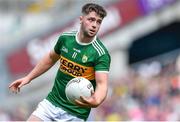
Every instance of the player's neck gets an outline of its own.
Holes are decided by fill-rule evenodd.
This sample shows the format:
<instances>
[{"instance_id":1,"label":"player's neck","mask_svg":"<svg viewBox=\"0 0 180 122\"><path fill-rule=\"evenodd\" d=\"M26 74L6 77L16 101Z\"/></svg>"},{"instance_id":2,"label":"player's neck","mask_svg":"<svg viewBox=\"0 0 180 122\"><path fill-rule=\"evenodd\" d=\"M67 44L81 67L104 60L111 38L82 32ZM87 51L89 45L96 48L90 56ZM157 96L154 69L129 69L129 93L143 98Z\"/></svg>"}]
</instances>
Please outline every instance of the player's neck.
<instances>
[{"instance_id":1,"label":"player's neck","mask_svg":"<svg viewBox=\"0 0 180 122\"><path fill-rule=\"evenodd\" d=\"M89 43L95 38L93 37L88 37L86 36L80 31L77 36L79 41L83 43Z\"/></svg>"}]
</instances>

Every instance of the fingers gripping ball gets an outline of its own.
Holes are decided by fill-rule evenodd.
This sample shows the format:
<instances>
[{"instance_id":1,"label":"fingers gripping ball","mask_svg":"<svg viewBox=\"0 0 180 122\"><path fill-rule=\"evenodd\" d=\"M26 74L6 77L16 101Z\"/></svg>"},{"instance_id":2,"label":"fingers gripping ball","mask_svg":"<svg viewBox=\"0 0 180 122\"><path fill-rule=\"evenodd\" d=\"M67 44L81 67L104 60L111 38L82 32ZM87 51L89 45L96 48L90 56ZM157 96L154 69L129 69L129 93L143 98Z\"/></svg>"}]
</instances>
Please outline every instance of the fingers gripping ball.
<instances>
[{"instance_id":1,"label":"fingers gripping ball","mask_svg":"<svg viewBox=\"0 0 180 122\"><path fill-rule=\"evenodd\" d=\"M74 103L75 99L80 99L80 96L89 97L91 96L92 91L94 91L93 85L92 84L88 79L81 77L77 77L72 79L71 79L66 86L65 92L66 94L67 99L71 102Z\"/></svg>"}]
</instances>

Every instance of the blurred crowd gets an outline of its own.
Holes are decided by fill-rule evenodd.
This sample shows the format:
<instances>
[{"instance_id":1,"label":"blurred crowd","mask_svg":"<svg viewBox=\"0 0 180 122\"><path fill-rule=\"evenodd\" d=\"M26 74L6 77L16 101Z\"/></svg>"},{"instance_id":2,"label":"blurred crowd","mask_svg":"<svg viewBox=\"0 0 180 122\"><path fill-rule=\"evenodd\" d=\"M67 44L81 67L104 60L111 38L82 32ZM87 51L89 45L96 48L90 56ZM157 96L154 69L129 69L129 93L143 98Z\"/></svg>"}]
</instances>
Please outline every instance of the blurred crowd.
<instances>
[{"instance_id":1,"label":"blurred crowd","mask_svg":"<svg viewBox=\"0 0 180 122\"><path fill-rule=\"evenodd\" d=\"M162 67L159 73L155 75L149 75L147 71L143 72L147 75L143 75L136 70L132 68L130 68L129 72L124 76L116 80L109 84L110 88L108 98L92 115L93 119L97 120L112 121L146 121L180 121L180 75L177 69L176 61L166 65ZM154 69L154 73L155 71L157 69Z\"/></svg>"},{"instance_id":2,"label":"blurred crowd","mask_svg":"<svg viewBox=\"0 0 180 122\"><path fill-rule=\"evenodd\" d=\"M26 121L29 115L32 110L33 109L28 108L26 104L26 106L22 105L17 105L19 106L14 106L14 107L10 109L0 108L0 121Z\"/></svg>"}]
</instances>

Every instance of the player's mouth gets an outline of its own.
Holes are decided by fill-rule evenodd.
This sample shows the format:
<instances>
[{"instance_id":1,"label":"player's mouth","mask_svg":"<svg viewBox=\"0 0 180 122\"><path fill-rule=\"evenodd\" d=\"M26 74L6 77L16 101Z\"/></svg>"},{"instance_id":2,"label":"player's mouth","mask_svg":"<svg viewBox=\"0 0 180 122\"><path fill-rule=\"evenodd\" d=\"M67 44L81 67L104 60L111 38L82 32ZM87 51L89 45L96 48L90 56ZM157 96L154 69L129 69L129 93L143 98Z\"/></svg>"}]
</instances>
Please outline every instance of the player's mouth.
<instances>
[{"instance_id":1,"label":"player's mouth","mask_svg":"<svg viewBox=\"0 0 180 122\"><path fill-rule=\"evenodd\" d=\"M92 34L95 34L97 32L94 30L90 30L91 35Z\"/></svg>"}]
</instances>

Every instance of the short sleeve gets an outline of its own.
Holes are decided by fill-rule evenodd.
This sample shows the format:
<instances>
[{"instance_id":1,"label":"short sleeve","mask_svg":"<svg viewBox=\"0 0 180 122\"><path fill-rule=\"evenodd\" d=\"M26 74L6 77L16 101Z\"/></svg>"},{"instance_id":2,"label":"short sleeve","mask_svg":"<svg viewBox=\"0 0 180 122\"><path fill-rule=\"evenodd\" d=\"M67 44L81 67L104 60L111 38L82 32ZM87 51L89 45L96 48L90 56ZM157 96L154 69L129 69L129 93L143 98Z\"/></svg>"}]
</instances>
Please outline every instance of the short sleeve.
<instances>
[{"instance_id":1,"label":"short sleeve","mask_svg":"<svg viewBox=\"0 0 180 122\"><path fill-rule=\"evenodd\" d=\"M55 45L54 48L54 50L57 54L61 54L61 50L62 42L62 37L61 35L58 39L58 40Z\"/></svg>"},{"instance_id":2,"label":"short sleeve","mask_svg":"<svg viewBox=\"0 0 180 122\"><path fill-rule=\"evenodd\" d=\"M111 58L109 54L105 54L101 56L96 60L95 67L95 71L109 71L110 67Z\"/></svg>"}]
</instances>

